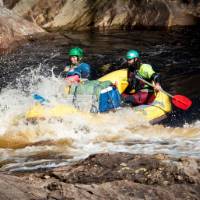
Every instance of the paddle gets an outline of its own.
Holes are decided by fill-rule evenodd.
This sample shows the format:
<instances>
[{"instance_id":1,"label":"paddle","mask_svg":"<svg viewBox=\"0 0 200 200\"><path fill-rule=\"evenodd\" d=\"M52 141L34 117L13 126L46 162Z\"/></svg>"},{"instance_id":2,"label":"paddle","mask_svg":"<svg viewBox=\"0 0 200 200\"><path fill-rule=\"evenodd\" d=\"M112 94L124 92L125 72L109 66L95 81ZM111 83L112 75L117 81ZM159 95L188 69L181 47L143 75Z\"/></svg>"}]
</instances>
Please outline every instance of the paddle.
<instances>
[{"instance_id":1,"label":"paddle","mask_svg":"<svg viewBox=\"0 0 200 200\"><path fill-rule=\"evenodd\" d=\"M48 103L49 101L50 100L46 99L42 96L37 94L33 94L33 98L37 101L42 104L44 103Z\"/></svg>"},{"instance_id":2,"label":"paddle","mask_svg":"<svg viewBox=\"0 0 200 200\"><path fill-rule=\"evenodd\" d=\"M174 96L170 94L162 89L160 91L164 93L170 97L172 98L172 103L177 107L183 110L187 110L192 104L192 101L188 98L182 95L174 95ZM145 83L150 86L154 88L154 85L151 83L136 75L135 77L139 80L143 81Z\"/></svg>"}]
</instances>

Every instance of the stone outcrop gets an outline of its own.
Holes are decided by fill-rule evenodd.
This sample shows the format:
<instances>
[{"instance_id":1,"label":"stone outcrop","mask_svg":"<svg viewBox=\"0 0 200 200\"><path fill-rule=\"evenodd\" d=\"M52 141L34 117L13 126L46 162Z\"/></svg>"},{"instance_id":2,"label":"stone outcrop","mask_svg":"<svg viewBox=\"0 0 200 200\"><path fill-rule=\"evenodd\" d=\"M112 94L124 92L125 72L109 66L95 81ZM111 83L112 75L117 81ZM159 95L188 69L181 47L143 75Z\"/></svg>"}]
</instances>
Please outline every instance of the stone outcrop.
<instances>
[{"instance_id":1,"label":"stone outcrop","mask_svg":"<svg viewBox=\"0 0 200 200\"><path fill-rule=\"evenodd\" d=\"M21 36L35 34L33 33L43 32L45 28L47 31L68 30L83 30L96 28L105 30L114 29L131 29L138 26L147 27L166 27L178 25L194 25L199 22L200 12L200 0L140 0L142 1L134 0L96 0L92 1L86 0L26 0L0 0L0 50L6 49L11 46L12 42L18 40Z\"/></svg>"},{"instance_id":2,"label":"stone outcrop","mask_svg":"<svg viewBox=\"0 0 200 200\"><path fill-rule=\"evenodd\" d=\"M13 13L12 11L0 6L0 51L4 51L3 50L13 46L14 45L13 42L16 41L14 42L21 40L25 36L43 32L45 31L37 25L22 18Z\"/></svg>"},{"instance_id":3,"label":"stone outcrop","mask_svg":"<svg viewBox=\"0 0 200 200\"><path fill-rule=\"evenodd\" d=\"M135 0L96 0L92 1L84 0L37 0L28 0L30 1L22 0L4 0L4 3L16 13L28 19L49 30L66 29L70 29L72 30L93 28L108 29L120 28L123 29L130 29L136 26L143 26L147 27L152 26L161 27L159 26L165 27L177 25L194 25L199 21L200 13L200 0L143 0L139 1Z\"/></svg>"},{"instance_id":4,"label":"stone outcrop","mask_svg":"<svg viewBox=\"0 0 200 200\"><path fill-rule=\"evenodd\" d=\"M54 169L50 171L39 173L33 173L15 176L12 175L0 174L0 198L5 200L10 199L18 199L22 200L29 199L72 199L76 200L81 199L114 199L133 199L137 200L142 199L165 200L173 200L177 199L186 200L200 199L200 175L199 171L200 161L197 159L187 158L173 159L161 154L152 156L144 155L134 155L126 153L117 153L115 154L103 154L91 155L86 159L75 164Z\"/></svg>"}]
</instances>

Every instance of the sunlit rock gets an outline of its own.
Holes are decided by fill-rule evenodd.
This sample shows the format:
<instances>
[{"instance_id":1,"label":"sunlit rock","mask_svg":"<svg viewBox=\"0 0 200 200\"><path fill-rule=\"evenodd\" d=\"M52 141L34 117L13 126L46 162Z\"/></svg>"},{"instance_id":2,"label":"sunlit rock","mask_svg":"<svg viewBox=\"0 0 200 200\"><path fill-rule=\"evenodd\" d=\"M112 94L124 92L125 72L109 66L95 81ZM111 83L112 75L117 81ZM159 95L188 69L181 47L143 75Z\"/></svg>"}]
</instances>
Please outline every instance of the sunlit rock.
<instances>
[{"instance_id":1,"label":"sunlit rock","mask_svg":"<svg viewBox=\"0 0 200 200\"><path fill-rule=\"evenodd\" d=\"M133 155L126 153L107 154L103 153L101 154L91 155L86 159L75 164L54 169L50 171L45 170L43 171L21 174L18 177L13 175L0 174L0 195L4 200L13 199L18 199L22 200L29 199L72 199L76 200L83 199L90 199L94 200L103 199L108 199L112 200L121 199L153 199L157 200L178 199L186 200L191 199L199 199L200 191L199 179L200 180L198 169L199 167L199 159L186 158L182 159L171 158L166 156L165 160L160 160L154 156L142 155Z\"/></svg>"},{"instance_id":2,"label":"sunlit rock","mask_svg":"<svg viewBox=\"0 0 200 200\"><path fill-rule=\"evenodd\" d=\"M12 42L22 39L25 36L30 35L41 32L44 32L44 30L37 25L30 22L18 16L11 11L3 7L0 7L0 51L1 51L10 47L12 47Z\"/></svg>"},{"instance_id":3,"label":"sunlit rock","mask_svg":"<svg viewBox=\"0 0 200 200\"><path fill-rule=\"evenodd\" d=\"M149 27L153 26L160 27L166 27L180 25L193 25L198 22L200 15L200 1L170 0L163 1L161 0L144 0L138 1L126 0L128 1L120 0L110 0L112 1L100 0L91 1L83 0L65 0L61 1L51 0L42 0L38 1L30 0L29 1L23 0L14 1L4 0L4 4L8 5L14 12L36 23L42 27L51 30L63 29L64 30L77 30L93 28L108 29L113 29L117 28L124 29L129 29L138 26L142 26Z\"/></svg>"},{"instance_id":4,"label":"sunlit rock","mask_svg":"<svg viewBox=\"0 0 200 200\"><path fill-rule=\"evenodd\" d=\"M4 6L3 5L3 1L1 0L0 1L0 7Z\"/></svg>"}]
</instances>

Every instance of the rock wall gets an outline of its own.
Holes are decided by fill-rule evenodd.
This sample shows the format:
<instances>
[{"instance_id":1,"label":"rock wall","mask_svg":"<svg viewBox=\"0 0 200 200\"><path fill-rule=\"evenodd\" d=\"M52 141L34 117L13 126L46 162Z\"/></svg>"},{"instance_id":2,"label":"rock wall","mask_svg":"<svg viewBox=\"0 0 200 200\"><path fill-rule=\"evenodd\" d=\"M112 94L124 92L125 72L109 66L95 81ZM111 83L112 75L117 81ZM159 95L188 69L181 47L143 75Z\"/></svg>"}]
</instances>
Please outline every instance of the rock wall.
<instances>
[{"instance_id":1,"label":"rock wall","mask_svg":"<svg viewBox=\"0 0 200 200\"><path fill-rule=\"evenodd\" d=\"M86 0L28 0L30 1L22 0L4 0L4 4L9 6L16 13L28 19L49 30L60 29L71 29L75 30L80 29L94 28L94 27L102 29L115 29L113 28L129 29L135 26L161 26L188 25L194 25L199 21L200 13L200 0L124 0L92 0L94 1Z\"/></svg>"},{"instance_id":2,"label":"rock wall","mask_svg":"<svg viewBox=\"0 0 200 200\"><path fill-rule=\"evenodd\" d=\"M158 27L166 27L178 25L194 25L199 22L200 12L200 0L122 0L74 0L0 0L0 50L8 48L11 43L21 36L28 35L44 31L45 29L49 31L64 30L82 30L94 28L103 29L132 29L136 26L151 27L153 26Z\"/></svg>"},{"instance_id":3,"label":"rock wall","mask_svg":"<svg viewBox=\"0 0 200 200\"><path fill-rule=\"evenodd\" d=\"M13 45L13 42L21 39L25 36L41 32L44 32L44 30L37 25L22 18L13 13L12 11L7 9L2 6L0 6L0 52L4 50L5 49L7 49Z\"/></svg>"}]
</instances>

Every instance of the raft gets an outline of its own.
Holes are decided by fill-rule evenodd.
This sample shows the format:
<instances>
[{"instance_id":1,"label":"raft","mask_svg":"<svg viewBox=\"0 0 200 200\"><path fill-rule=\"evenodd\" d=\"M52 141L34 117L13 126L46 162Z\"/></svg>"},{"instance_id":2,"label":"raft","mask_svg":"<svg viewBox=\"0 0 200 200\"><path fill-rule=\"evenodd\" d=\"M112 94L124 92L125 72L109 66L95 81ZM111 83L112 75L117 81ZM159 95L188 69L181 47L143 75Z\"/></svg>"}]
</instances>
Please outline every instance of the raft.
<instances>
[{"instance_id":1,"label":"raft","mask_svg":"<svg viewBox=\"0 0 200 200\"><path fill-rule=\"evenodd\" d=\"M151 104L147 105L142 105L134 107L133 108L133 114L138 113L142 114L143 117L151 123L155 123L158 122L167 117L167 114L171 112L172 108L170 99L167 95L162 92L158 92L156 93L155 94L155 98L153 102ZM25 115L25 116L27 120L37 119L54 118L61 118L67 115L74 113L80 113L80 111L73 106L71 105L63 104L53 105L55 106L41 105L40 103L36 103ZM120 69L122 70L117 70L106 75L97 80L101 82L107 81L111 81L117 88L119 90L120 94L124 92L124 91L128 85L127 78L127 70L125 69Z\"/></svg>"},{"instance_id":2,"label":"raft","mask_svg":"<svg viewBox=\"0 0 200 200\"><path fill-rule=\"evenodd\" d=\"M164 93L160 91L153 94L155 95L155 99L154 100L151 104L147 105L142 105L134 107L133 108L134 112L137 112L143 114L141 115L150 122L152 123L156 123L167 117L167 114L171 112L172 110L171 102L169 97ZM99 80L102 81L110 80L112 83L116 85L120 93L123 93L128 85L127 78L127 69L120 69L122 70L117 70L106 75L100 78Z\"/></svg>"}]
</instances>

